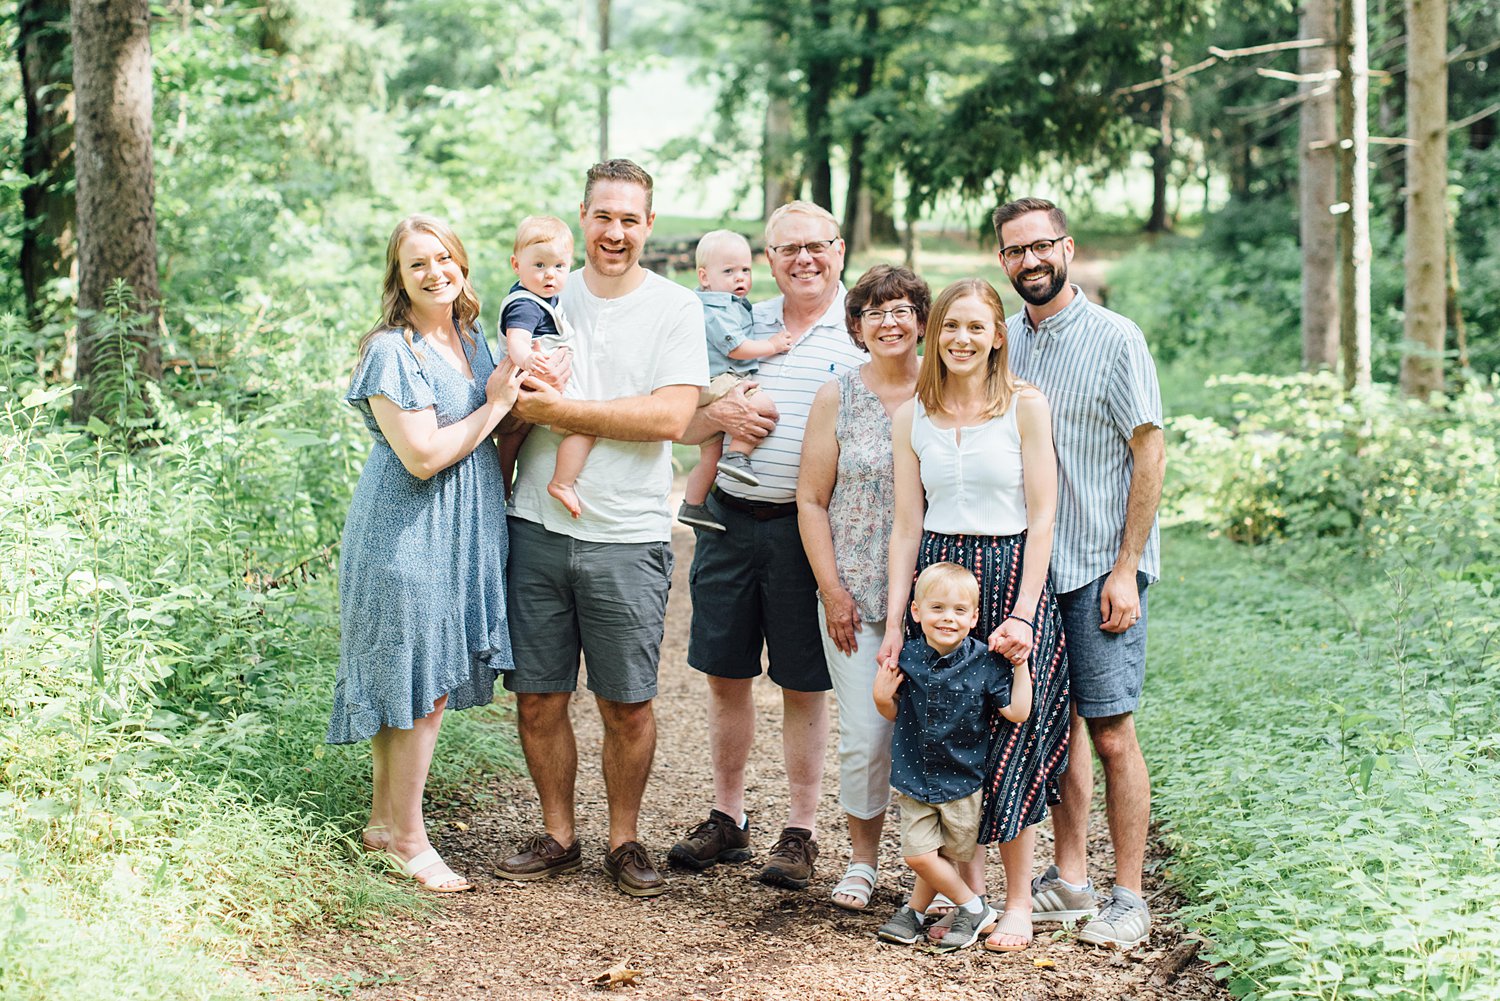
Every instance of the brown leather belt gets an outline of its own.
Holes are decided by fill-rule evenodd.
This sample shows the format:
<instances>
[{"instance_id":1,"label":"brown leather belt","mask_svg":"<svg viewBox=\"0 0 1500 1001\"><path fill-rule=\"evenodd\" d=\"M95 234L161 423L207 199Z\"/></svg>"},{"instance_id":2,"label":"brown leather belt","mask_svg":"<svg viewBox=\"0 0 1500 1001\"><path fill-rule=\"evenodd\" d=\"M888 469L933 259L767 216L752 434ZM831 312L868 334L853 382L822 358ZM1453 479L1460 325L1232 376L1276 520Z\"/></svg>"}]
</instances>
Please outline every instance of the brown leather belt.
<instances>
[{"instance_id":1,"label":"brown leather belt","mask_svg":"<svg viewBox=\"0 0 1500 1001\"><path fill-rule=\"evenodd\" d=\"M797 504L793 502L766 502L750 500L737 497L715 486L710 490L713 497L724 507L746 515L758 521L769 521L797 514Z\"/></svg>"}]
</instances>

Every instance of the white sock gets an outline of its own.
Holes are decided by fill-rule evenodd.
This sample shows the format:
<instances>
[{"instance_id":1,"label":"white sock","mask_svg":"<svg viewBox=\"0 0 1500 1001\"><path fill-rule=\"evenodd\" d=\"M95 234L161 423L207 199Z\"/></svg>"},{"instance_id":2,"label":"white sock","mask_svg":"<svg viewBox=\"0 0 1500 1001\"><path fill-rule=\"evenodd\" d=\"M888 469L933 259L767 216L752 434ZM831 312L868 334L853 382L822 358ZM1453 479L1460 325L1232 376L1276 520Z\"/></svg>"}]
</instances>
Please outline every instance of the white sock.
<instances>
[{"instance_id":1,"label":"white sock","mask_svg":"<svg viewBox=\"0 0 1500 1001\"><path fill-rule=\"evenodd\" d=\"M742 830L746 828L748 823L747 814L742 811L738 823L738 827Z\"/></svg>"},{"instance_id":2,"label":"white sock","mask_svg":"<svg viewBox=\"0 0 1500 1001\"><path fill-rule=\"evenodd\" d=\"M977 915L983 913L983 901L976 895L966 902L960 905L966 913Z\"/></svg>"},{"instance_id":3,"label":"white sock","mask_svg":"<svg viewBox=\"0 0 1500 1001\"><path fill-rule=\"evenodd\" d=\"M1084 883L1080 884L1075 884L1058 876L1059 882L1071 891L1076 892L1083 892L1091 887L1090 881L1086 879Z\"/></svg>"}]
</instances>

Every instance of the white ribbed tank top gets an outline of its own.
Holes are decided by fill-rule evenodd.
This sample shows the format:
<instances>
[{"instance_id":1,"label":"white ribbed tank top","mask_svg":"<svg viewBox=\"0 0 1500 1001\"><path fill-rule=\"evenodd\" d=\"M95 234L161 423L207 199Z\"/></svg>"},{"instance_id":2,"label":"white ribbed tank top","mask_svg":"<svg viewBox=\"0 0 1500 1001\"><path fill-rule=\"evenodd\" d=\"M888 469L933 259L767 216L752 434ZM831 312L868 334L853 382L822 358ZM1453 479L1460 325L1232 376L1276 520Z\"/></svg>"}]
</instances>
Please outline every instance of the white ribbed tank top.
<instances>
[{"instance_id":1,"label":"white ribbed tank top","mask_svg":"<svg viewBox=\"0 0 1500 1001\"><path fill-rule=\"evenodd\" d=\"M1006 413L979 425L958 430L935 427L918 398L915 402L910 442L920 464L920 473L927 502L923 528L936 533L1008 536L1024 532L1027 526L1020 438L1017 421L1018 401L1014 396Z\"/></svg>"}]
</instances>

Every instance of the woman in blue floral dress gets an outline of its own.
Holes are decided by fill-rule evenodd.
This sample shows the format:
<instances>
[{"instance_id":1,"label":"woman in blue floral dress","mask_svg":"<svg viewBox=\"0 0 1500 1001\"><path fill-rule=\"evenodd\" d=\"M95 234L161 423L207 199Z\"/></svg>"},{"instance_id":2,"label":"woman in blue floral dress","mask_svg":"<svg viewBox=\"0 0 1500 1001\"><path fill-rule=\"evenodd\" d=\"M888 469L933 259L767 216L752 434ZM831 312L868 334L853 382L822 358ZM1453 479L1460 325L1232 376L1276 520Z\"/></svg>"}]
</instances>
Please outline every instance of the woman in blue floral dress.
<instances>
[{"instance_id":1,"label":"woman in blue floral dress","mask_svg":"<svg viewBox=\"0 0 1500 1001\"><path fill-rule=\"evenodd\" d=\"M435 218L415 214L399 223L388 242L380 321L364 336L347 398L361 413L375 443L354 493L344 530L340 561L341 651L327 740L336 744L371 739L373 790L370 819L363 836L366 847L389 852L405 873L429 890L456 893L472 886L448 867L428 841L422 813L423 792L443 713L490 703L497 673L513 668L505 611L506 526L500 464L490 435L516 399L521 372L504 359L497 368L478 320L480 305L468 280L468 257L454 232Z\"/></svg>"}]
</instances>

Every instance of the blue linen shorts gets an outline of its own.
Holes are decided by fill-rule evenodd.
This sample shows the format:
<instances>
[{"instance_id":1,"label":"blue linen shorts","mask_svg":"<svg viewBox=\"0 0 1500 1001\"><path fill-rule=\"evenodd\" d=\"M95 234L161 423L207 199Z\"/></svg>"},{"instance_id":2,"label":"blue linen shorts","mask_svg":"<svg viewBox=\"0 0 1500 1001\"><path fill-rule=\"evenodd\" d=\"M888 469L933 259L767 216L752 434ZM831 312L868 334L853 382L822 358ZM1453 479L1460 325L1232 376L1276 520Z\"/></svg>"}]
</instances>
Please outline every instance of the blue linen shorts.
<instances>
[{"instance_id":1,"label":"blue linen shorts","mask_svg":"<svg viewBox=\"0 0 1500 1001\"><path fill-rule=\"evenodd\" d=\"M768 655L770 680L787 691L824 692L833 688L823 651L817 608L817 585L803 548L795 513L763 521L724 505L711 493L706 506L728 531L722 533L699 530L690 578L693 608L688 659L690 666L707 675L744 680L760 676L762 645Z\"/></svg>"},{"instance_id":2,"label":"blue linen shorts","mask_svg":"<svg viewBox=\"0 0 1500 1001\"><path fill-rule=\"evenodd\" d=\"M669 542L606 543L577 540L521 518L508 518L510 549L507 576L507 605L515 669L503 676L506 690L516 693L574 692L577 688L580 651L586 661L587 688L602 699L623 703L636 703L654 699L669 586L674 559Z\"/></svg>"},{"instance_id":3,"label":"blue linen shorts","mask_svg":"<svg viewBox=\"0 0 1500 1001\"><path fill-rule=\"evenodd\" d=\"M1122 634L1110 633L1101 629L1100 596L1108 575L1101 576L1083 587L1057 595L1067 646L1072 697L1077 713L1084 718L1102 718L1135 712L1139 704L1145 676L1147 636L1147 593L1149 582L1145 574L1137 572L1137 586L1140 597L1140 620Z\"/></svg>"}]
</instances>

